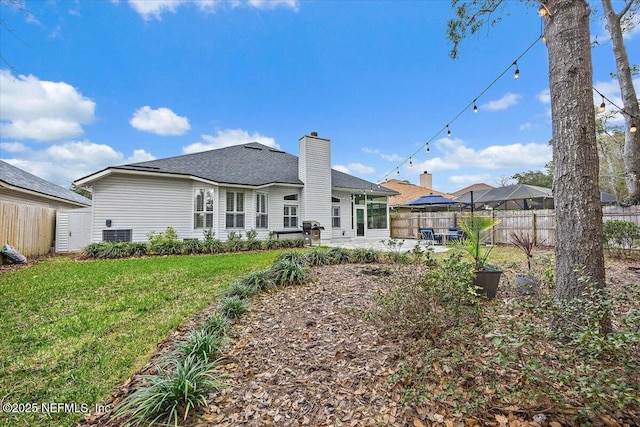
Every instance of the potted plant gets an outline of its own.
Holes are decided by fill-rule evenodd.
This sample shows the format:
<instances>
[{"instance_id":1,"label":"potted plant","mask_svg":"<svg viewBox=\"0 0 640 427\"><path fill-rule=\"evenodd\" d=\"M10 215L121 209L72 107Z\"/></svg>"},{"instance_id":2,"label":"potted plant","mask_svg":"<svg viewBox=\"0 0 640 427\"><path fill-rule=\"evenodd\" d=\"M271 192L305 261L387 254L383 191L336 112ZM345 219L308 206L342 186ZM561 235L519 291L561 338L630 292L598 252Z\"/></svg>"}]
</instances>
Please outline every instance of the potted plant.
<instances>
[{"instance_id":1,"label":"potted plant","mask_svg":"<svg viewBox=\"0 0 640 427\"><path fill-rule=\"evenodd\" d=\"M472 256L474 260L474 266L475 272L474 285L482 290L488 299L494 299L497 291L500 278L502 271L488 265L488 258L494 247L493 245L488 245L491 229L498 224L497 220L493 218L481 216L476 216L472 214L460 223L460 227L464 233L464 237L460 241L460 246Z\"/></svg>"},{"instance_id":2,"label":"potted plant","mask_svg":"<svg viewBox=\"0 0 640 427\"><path fill-rule=\"evenodd\" d=\"M526 273L522 273L516 274L515 279L516 289L519 294L524 295L534 295L538 292L540 281L540 277L534 274L532 268L533 250L536 245L536 243L529 233L520 232L522 233L511 233L511 241L514 246L522 251L526 258L528 268Z\"/></svg>"}]
</instances>

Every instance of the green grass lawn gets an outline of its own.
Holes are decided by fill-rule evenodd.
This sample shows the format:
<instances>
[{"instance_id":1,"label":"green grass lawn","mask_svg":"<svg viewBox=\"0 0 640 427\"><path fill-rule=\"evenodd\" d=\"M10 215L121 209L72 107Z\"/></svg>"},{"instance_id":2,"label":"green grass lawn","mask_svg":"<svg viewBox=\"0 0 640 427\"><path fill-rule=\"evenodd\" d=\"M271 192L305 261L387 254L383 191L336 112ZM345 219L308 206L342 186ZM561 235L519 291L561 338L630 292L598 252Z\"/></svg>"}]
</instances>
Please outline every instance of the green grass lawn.
<instances>
[{"instance_id":1,"label":"green grass lawn","mask_svg":"<svg viewBox=\"0 0 640 427\"><path fill-rule=\"evenodd\" d=\"M53 257L28 268L0 275L0 401L11 410L38 410L35 414L15 414L0 410L0 425L61 425L68 425L81 418L85 406L92 412L95 405L105 401L118 385L147 363L159 342L166 338L171 331L205 308L213 305L233 280L254 270L269 267L281 251L198 256L180 256L98 261L75 261L68 257ZM56 403L77 405L77 413L71 405L59 413L44 414L43 406Z\"/></svg>"}]
</instances>

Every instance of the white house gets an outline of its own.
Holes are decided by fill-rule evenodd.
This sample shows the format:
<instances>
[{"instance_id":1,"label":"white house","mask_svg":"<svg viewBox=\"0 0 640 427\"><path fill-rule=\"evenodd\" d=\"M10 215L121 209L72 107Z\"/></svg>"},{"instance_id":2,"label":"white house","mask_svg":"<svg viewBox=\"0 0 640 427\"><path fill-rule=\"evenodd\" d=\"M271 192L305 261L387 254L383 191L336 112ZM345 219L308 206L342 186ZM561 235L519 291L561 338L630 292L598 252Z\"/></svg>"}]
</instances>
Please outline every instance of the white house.
<instances>
[{"instance_id":1,"label":"white house","mask_svg":"<svg viewBox=\"0 0 640 427\"><path fill-rule=\"evenodd\" d=\"M217 239L226 240L230 232L241 232L244 236L247 230L256 229L259 238L266 239L273 232L281 233L288 232L301 236L301 227L304 221L317 221L323 228L320 238L322 243L351 238L371 238L382 239L390 237L388 197L398 193L368 181L331 169L331 141L314 132L299 139L299 157L255 142L192 154L126 165L109 167L77 180L74 184L89 188L93 194L92 215L92 241L146 241L149 232L163 231L171 225L182 239L203 238L205 231L212 231Z\"/></svg>"}]
</instances>

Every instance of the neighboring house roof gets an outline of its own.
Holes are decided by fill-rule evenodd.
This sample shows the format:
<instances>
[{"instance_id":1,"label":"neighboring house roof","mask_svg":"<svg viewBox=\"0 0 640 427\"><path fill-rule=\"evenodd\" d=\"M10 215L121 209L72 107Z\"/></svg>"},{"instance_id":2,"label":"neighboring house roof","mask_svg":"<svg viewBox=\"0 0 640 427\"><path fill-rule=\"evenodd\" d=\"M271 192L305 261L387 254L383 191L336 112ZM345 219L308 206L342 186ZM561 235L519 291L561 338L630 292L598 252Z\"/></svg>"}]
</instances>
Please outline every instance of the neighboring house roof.
<instances>
[{"instance_id":1,"label":"neighboring house roof","mask_svg":"<svg viewBox=\"0 0 640 427\"><path fill-rule=\"evenodd\" d=\"M31 194L35 193L44 197L79 205L82 206L91 206L91 200L82 196L79 194L49 182L3 161L0 161L0 187L8 188L12 190Z\"/></svg>"},{"instance_id":2,"label":"neighboring house roof","mask_svg":"<svg viewBox=\"0 0 640 427\"><path fill-rule=\"evenodd\" d=\"M252 186L256 187L274 184L304 185L298 176L298 157L276 149L254 142L246 144L233 146L190 154L149 161L107 168L88 176L76 180L76 184L87 184L111 172L118 171L127 171L152 174L164 174L198 178L220 184ZM393 191L380 187L373 183L332 169L332 187L337 188L360 190L368 190L376 193L392 195Z\"/></svg>"},{"instance_id":3,"label":"neighboring house roof","mask_svg":"<svg viewBox=\"0 0 640 427\"><path fill-rule=\"evenodd\" d=\"M437 191L433 189L412 184L408 181L392 179L380 185L384 187L395 191L399 193L398 195L390 197L389 204L393 206L403 205L420 197L432 194L446 197L450 197L449 194Z\"/></svg>"},{"instance_id":4,"label":"neighboring house roof","mask_svg":"<svg viewBox=\"0 0 640 427\"><path fill-rule=\"evenodd\" d=\"M476 183L456 191L451 194L451 197L455 198L460 196L471 191L478 192L478 194L481 192L485 192L495 187L492 186L484 183Z\"/></svg>"}]
</instances>

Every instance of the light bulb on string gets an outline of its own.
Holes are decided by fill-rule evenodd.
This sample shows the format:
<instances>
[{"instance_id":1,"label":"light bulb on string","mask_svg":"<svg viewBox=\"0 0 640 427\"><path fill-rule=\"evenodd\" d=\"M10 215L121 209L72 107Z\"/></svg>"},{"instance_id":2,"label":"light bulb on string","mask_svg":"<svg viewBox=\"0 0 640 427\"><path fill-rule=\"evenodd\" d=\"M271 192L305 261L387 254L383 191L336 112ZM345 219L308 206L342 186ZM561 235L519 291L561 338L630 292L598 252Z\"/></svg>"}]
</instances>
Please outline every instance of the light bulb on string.
<instances>
[{"instance_id":1,"label":"light bulb on string","mask_svg":"<svg viewBox=\"0 0 640 427\"><path fill-rule=\"evenodd\" d=\"M446 125L447 131L447 136L450 137L451 137L451 131L448 124Z\"/></svg>"},{"instance_id":2,"label":"light bulb on string","mask_svg":"<svg viewBox=\"0 0 640 427\"><path fill-rule=\"evenodd\" d=\"M599 107L599 110L598 108L599 113L603 113L606 109L606 106L604 96L602 98L602 102Z\"/></svg>"},{"instance_id":3,"label":"light bulb on string","mask_svg":"<svg viewBox=\"0 0 640 427\"><path fill-rule=\"evenodd\" d=\"M397 169L397 170L397 174L399 177L400 173L399 169Z\"/></svg>"},{"instance_id":4,"label":"light bulb on string","mask_svg":"<svg viewBox=\"0 0 640 427\"><path fill-rule=\"evenodd\" d=\"M519 79L520 73L519 67L518 66L517 61L514 61L513 65L515 65L516 69L513 76L515 80Z\"/></svg>"},{"instance_id":5,"label":"light bulb on string","mask_svg":"<svg viewBox=\"0 0 640 427\"><path fill-rule=\"evenodd\" d=\"M475 113L479 112L478 111L478 108L476 104L476 100L474 100L473 111Z\"/></svg>"},{"instance_id":6,"label":"light bulb on string","mask_svg":"<svg viewBox=\"0 0 640 427\"><path fill-rule=\"evenodd\" d=\"M426 152L430 152L429 144L427 141L426 148Z\"/></svg>"},{"instance_id":7,"label":"light bulb on string","mask_svg":"<svg viewBox=\"0 0 640 427\"><path fill-rule=\"evenodd\" d=\"M629 129L630 132L633 133L637 132L637 125L634 123L632 123Z\"/></svg>"},{"instance_id":8,"label":"light bulb on string","mask_svg":"<svg viewBox=\"0 0 640 427\"><path fill-rule=\"evenodd\" d=\"M410 157L409 160L409 166L412 167L413 165L412 157Z\"/></svg>"}]
</instances>

